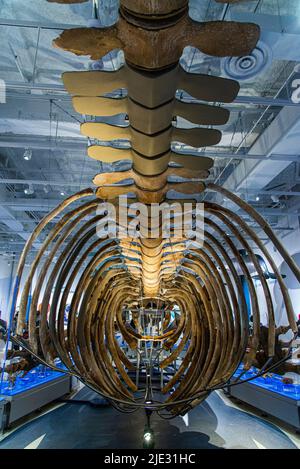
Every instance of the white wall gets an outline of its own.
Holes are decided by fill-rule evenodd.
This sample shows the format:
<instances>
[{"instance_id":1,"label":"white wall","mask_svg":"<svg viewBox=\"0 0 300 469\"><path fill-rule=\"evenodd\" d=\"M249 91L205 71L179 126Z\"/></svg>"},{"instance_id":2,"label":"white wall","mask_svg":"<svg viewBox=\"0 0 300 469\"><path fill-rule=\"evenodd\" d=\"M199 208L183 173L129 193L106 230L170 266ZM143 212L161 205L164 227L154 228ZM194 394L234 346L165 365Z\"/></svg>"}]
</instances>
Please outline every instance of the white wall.
<instances>
[{"instance_id":1,"label":"white wall","mask_svg":"<svg viewBox=\"0 0 300 469\"><path fill-rule=\"evenodd\" d=\"M287 275L284 281L288 288L295 314L296 319L298 319L300 312L300 285L291 271L277 250L273 248L273 243L269 242L266 246L281 274ZM287 317L278 282L273 280L269 280L268 283L272 296L275 312L276 325L287 325L288 323ZM300 267L300 231L298 227L280 240L289 253L294 259L298 266ZM267 318L264 313L266 310L266 304L260 282L256 282L256 288L262 313L262 323L267 325ZM287 340L291 334L288 333L285 337ZM269 269L271 271L270 266Z\"/></svg>"},{"instance_id":2,"label":"white wall","mask_svg":"<svg viewBox=\"0 0 300 469\"><path fill-rule=\"evenodd\" d=\"M8 313L9 295L11 286L12 276L12 272L14 267L12 260L8 266L8 260L0 257L0 304L1 318L7 321L8 317Z\"/></svg>"},{"instance_id":3,"label":"white wall","mask_svg":"<svg viewBox=\"0 0 300 469\"><path fill-rule=\"evenodd\" d=\"M6 259L0 257L0 307L1 315L2 319L8 321L9 317L9 308L10 304L11 296L13 292L13 288L15 283L15 278L17 266L17 262L13 264L11 260L9 261ZM30 266L26 263L23 273L20 284L19 293L16 304L18 308L20 304L21 296L24 286L27 277L30 270ZM78 274L76 277L71 289L71 292L68 296L67 304L70 304L72 299L73 293L81 274ZM41 266L39 266L37 272L34 277L32 284L32 293L36 284L36 281L39 277L40 270ZM49 278L49 272L44 281L43 286L41 290L39 303L43 296L46 284ZM7 264L10 262L10 265Z\"/></svg>"},{"instance_id":4,"label":"white wall","mask_svg":"<svg viewBox=\"0 0 300 469\"><path fill-rule=\"evenodd\" d=\"M8 321L10 312L9 311L11 297L15 283L15 279L18 262L14 262L5 258L0 257L0 305L1 315L2 319ZM17 300L17 310L20 303L21 296L27 276L30 270L30 265L26 264L24 267L23 273L20 284L19 293ZM37 276L39 275L39 268L38 273L34 275L33 284L33 289L35 284ZM45 285L46 281L48 280L48 275L42 289L42 295Z\"/></svg>"}]
</instances>

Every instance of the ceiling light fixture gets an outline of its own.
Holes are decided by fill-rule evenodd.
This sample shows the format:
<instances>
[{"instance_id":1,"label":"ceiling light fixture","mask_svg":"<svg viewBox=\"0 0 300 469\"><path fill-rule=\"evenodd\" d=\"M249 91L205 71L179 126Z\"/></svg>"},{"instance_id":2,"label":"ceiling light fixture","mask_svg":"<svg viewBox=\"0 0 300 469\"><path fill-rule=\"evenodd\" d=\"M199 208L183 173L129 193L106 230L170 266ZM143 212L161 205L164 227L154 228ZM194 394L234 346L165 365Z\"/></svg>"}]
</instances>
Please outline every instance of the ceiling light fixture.
<instances>
[{"instance_id":1,"label":"ceiling light fixture","mask_svg":"<svg viewBox=\"0 0 300 469\"><path fill-rule=\"evenodd\" d=\"M28 149L26 149L23 155L23 157L26 161L30 161L32 157L32 150Z\"/></svg>"},{"instance_id":2,"label":"ceiling light fixture","mask_svg":"<svg viewBox=\"0 0 300 469\"><path fill-rule=\"evenodd\" d=\"M27 188L24 189L24 193L27 195L31 195L34 194L34 189L32 184L29 184Z\"/></svg>"},{"instance_id":3,"label":"ceiling light fixture","mask_svg":"<svg viewBox=\"0 0 300 469\"><path fill-rule=\"evenodd\" d=\"M275 203L279 203L279 197L276 195L271 195L271 200Z\"/></svg>"}]
</instances>

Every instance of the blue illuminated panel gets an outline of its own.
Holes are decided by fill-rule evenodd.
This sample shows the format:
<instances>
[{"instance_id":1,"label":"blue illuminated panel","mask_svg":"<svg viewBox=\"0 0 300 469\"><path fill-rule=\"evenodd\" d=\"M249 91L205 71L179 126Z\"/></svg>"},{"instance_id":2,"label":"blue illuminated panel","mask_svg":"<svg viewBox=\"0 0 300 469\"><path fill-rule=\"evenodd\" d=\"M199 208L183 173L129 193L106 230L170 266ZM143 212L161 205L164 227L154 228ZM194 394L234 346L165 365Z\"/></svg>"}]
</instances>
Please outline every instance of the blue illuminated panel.
<instances>
[{"instance_id":1,"label":"blue illuminated panel","mask_svg":"<svg viewBox=\"0 0 300 469\"><path fill-rule=\"evenodd\" d=\"M23 377L20 375L17 377L13 385L8 381L3 381L0 391L1 396L14 396L32 389L41 385L62 377L65 373L63 371L61 372L54 371L42 365L40 365L30 371Z\"/></svg>"},{"instance_id":2,"label":"blue illuminated panel","mask_svg":"<svg viewBox=\"0 0 300 469\"><path fill-rule=\"evenodd\" d=\"M286 384L282 382L283 376L273 373L264 377L264 376L253 379L247 384L252 384L267 390L298 401L300 400L300 384ZM253 367L241 377L241 380L247 379L253 377L260 371ZM236 377L243 371L243 366L241 364L233 376Z\"/></svg>"}]
</instances>

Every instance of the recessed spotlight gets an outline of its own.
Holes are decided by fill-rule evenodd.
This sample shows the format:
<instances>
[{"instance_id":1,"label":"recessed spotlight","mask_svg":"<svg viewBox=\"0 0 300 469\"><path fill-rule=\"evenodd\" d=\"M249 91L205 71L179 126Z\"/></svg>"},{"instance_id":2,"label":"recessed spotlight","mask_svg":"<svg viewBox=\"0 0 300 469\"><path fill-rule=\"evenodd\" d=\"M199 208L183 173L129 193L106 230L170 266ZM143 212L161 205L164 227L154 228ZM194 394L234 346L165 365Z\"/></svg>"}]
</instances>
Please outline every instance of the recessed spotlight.
<instances>
[{"instance_id":1,"label":"recessed spotlight","mask_svg":"<svg viewBox=\"0 0 300 469\"><path fill-rule=\"evenodd\" d=\"M259 195L258 197L257 195L255 200L258 202L260 199Z\"/></svg>"},{"instance_id":2,"label":"recessed spotlight","mask_svg":"<svg viewBox=\"0 0 300 469\"><path fill-rule=\"evenodd\" d=\"M32 157L32 150L28 149L26 149L24 153L23 157L26 161L30 161Z\"/></svg>"}]
</instances>

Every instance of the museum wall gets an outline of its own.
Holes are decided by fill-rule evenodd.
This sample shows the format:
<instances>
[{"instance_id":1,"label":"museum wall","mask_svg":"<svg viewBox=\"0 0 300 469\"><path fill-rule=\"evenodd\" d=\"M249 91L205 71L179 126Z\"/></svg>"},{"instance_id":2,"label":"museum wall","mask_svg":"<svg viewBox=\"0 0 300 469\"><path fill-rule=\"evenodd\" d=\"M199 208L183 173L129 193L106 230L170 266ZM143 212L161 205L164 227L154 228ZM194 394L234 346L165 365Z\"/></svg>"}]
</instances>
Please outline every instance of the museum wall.
<instances>
[{"instance_id":1,"label":"museum wall","mask_svg":"<svg viewBox=\"0 0 300 469\"><path fill-rule=\"evenodd\" d=\"M299 285L293 274L277 251L273 246L272 243L268 243L266 246L269 251L272 255L275 262L281 274L286 276L285 281L289 291L296 317L298 319L300 312L300 290ZM287 320L284 305L280 293L278 282L269 279L268 283L275 305L275 317L277 325L287 325ZM300 231L298 226L297 228L290 232L281 239L286 249L292 256L297 265L300 266ZM266 308L266 304L262 288L260 282L256 281L256 288L262 312L262 322L267 325ZM284 337L288 339L290 334L289 333ZM268 266L269 270L271 271L270 266Z\"/></svg>"},{"instance_id":2,"label":"museum wall","mask_svg":"<svg viewBox=\"0 0 300 469\"><path fill-rule=\"evenodd\" d=\"M17 267L17 263L14 263L6 258L0 258L0 304L1 318L7 321L9 316L9 303L10 295L12 291ZM30 265L25 265L24 272L25 275L22 276L20 287L20 292L22 292L27 275L30 269ZM35 286L36 280L40 273L39 268L33 280L33 287ZM41 296L44 294L45 284L48 278L48 275L44 283L43 287L41 290ZM72 289L66 304L70 304L72 297ZM20 297L18 297L17 306L17 310L20 302ZM79 277L78 275L75 280L75 285Z\"/></svg>"},{"instance_id":3,"label":"museum wall","mask_svg":"<svg viewBox=\"0 0 300 469\"><path fill-rule=\"evenodd\" d=\"M7 258L0 257L0 304L1 318L7 321L9 316L9 306L10 296L12 292L16 273L17 263L11 260L7 260ZM26 275L24 275L21 281L20 287L20 291L22 291L26 277L30 267L29 265L25 265L24 272Z\"/></svg>"},{"instance_id":4,"label":"museum wall","mask_svg":"<svg viewBox=\"0 0 300 469\"><path fill-rule=\"evenodd\" d=\"M7 321L7 316L8 300L11 286L11 282L13 266L11 262L8 263L7 259L0 257L0 304L1 318Z\"/></svg>"}]
</instances>

